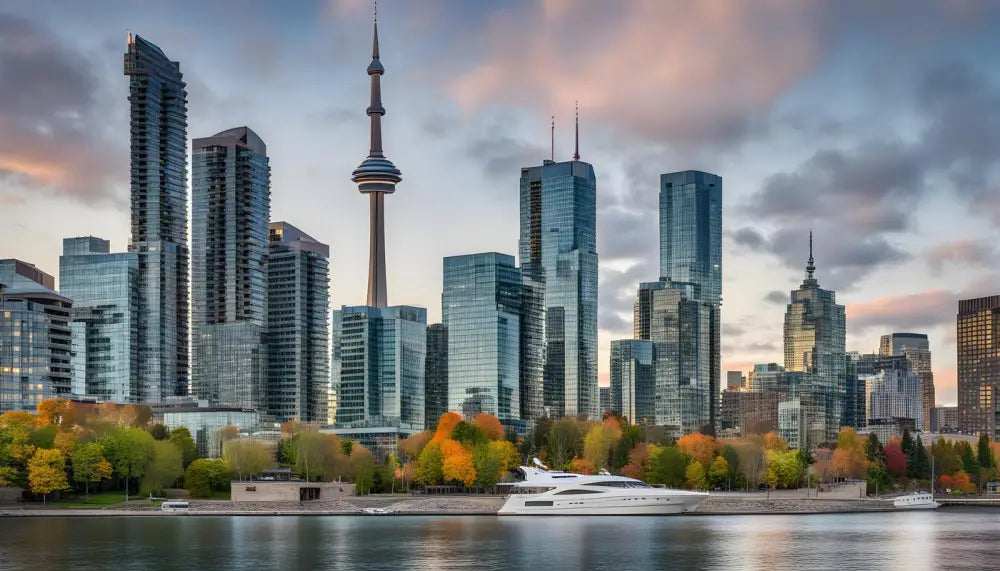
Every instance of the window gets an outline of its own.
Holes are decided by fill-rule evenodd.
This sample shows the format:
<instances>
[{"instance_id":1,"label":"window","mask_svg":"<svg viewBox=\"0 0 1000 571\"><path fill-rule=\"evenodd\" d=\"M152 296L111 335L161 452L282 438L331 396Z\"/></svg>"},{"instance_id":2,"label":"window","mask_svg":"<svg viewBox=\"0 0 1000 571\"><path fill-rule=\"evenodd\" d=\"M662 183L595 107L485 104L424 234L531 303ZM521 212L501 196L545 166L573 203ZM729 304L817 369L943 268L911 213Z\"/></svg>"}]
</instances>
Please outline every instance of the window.
<instances>
[{"instance_id":1,"label":"window","mask_svg":"<svg viewBox=\"0 0 1000 571\"><path fill-rule=\"evenodd\" d=\"M567 490L555 493L554 495L573 495L586 494L605 493L600 490L576 489Z\"/></svg>"},{"instance_id":2,"label":"window","mask_svg":"<svg viewBox=\"0 0 1000 571\"><path fill-rule=\"evenodd\" d=\"M537 501L526 501L525 504L526 507L551 507L554 503L551 501L541 501L535 500Z\"/></svg>"}]
</instances>

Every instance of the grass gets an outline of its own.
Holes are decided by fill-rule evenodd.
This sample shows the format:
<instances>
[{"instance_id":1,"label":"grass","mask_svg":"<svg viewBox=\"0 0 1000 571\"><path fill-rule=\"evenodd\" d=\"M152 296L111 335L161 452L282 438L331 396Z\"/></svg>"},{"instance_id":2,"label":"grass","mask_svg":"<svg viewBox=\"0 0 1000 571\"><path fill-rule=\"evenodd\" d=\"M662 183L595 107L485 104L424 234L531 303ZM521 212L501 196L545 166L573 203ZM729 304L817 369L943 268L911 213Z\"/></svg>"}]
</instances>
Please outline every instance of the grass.
<instances>
[{"instance_id":1,"label":"grass","mask_svg":"<svg viewBox=\"0 0 1000 571\"><path fill-rule=\"evenodd\" d=\"M65 500L47 502L48 506L67 509L98 509L124 502L124 493L120 491L112 491L110 492L104 492L92 493L88 496L80 495L74 498L68 498ZM137 500L144 499L142 497L130 496L131 499Z\"/></svg>"},{"instance_id":2,"label":"grass","mask_svg":"<svg viewBox=\"0 0 1000 571\"><path fill-rule=\"evenodd\" d=\"M231 490L227 489L222 491L215 491L210 499L219 500L231 500Z\"/></svg>"}]
</instances>

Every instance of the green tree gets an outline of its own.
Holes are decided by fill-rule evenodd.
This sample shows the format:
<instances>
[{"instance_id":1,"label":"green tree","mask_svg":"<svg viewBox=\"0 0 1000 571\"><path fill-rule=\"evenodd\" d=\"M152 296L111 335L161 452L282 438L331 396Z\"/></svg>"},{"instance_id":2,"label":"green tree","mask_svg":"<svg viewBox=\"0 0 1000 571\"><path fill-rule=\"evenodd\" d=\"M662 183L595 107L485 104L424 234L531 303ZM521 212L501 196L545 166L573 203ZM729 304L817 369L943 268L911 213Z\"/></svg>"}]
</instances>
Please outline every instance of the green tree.
<instances>
[{"instance_id":1,"label":"green tree","mask_svg":"<svg viewBox=\"0 0 1000 571\"><path fill-rule=\"evenodd\" d=\"M153 454L142 480L140 489L143 494L161 493L179 479L184 473L181 453L178 448L168 441L153 441Z\"/></svg>"},{"instance_id":2,"label":"green tree","mask_svg":"<svg viewBox=\"0 0 1000 571\"><path fill-rule=\"evenodd\" d=\"M650 484L662 484L672 487L683 487L686 477L687 459L676 446L665 446L657 450L655 454L651 455L649 480Z\"/></svg>"},{"instance_id":3,"label":"green tree","mask_svg":"<svg viewBox=\"0 0 1000 571\"><path fill-rule=\"evenodd\" d=\"M432 441L424 447L419 457L415 477L417 481L425 485L431 485L440 484L443 480L443 466L444 458L441 450L439 441Z\"/></svg>"},{"instance_id":4,"label":"green tree","mask_svg":"<svg viewBox=\"0 0 1000 571\"><path fill-rule=\"evenodd\" d=\"M374 483L374 479L376 463L374 455L364 447L356 444L353 448L349 460L355 483L355 493L358 495L367 495L371 490Z\"/></svg>"},{"instance_id":5,"label":"green tree","mask_svg":"<svg viewBox=\"0 0 1000 571\"><path fill-rule=\"evenodd\" d=\"M958 444L960 451L961 462L963 471L971 476L979 473L980 466L971 445L967 442L962 441Z\"/></svg>"},{"instance_id":6,"label":"green tree","mask_svg":"<svg viewBox=\"0 0 1000 571\"><path fill-rule=\"evenodd\" d=\"M129 479L143 477L153 455L153 445L154 441L150 434L139 428L117 428L104 437L101 441L105 454L115 472L124 479L125 485L126 503L128 499Z\"/></svg>"},{"instance_id":7,"label":"green tree","mask_svg":"<svg viewBox=\"0 0 1000 571\"><path fill-rule=\"evenodd\" d=\"M473 465L477 474L476 485L483 487L493 487L499 480L501 470L504 462L497 448L491 446L487 443L482 443L475 446L473 450L472 459Z\"/></svg>"},{"instance_id":8,"label":"green tree","mask_svg":"<svg viewBox=\"0 0 1000 571\"><path fill-rule=\"evenodd\" d=\"M355 444L353 440L345 439L340 442L341 453L345 456L350 457L352 454Z\"/></svg>"},{"instance_id":9,"label":"green tree","mask_svg":"<svg viewBox=\"0 0 1000 571\"><path fill-rule=\"evenodd\" d=\"M66 473L65 458L60 450L39 448L35 452L28 464L28 475L31 492L43 494L43 504L49 493L65 489L69 487Z\"/></svg>"},{"instance_id":10,"label":"green tree","mask_svg":"<svg viewBox=\"0 0 1000 571\"><path fill-rule=\"evenodd\" d=\"M74 481L85 484L85 495L89 497L89 485L98 483L112 475L112 467L105 457L102 445L98 442L89 442L78 446L71 459L73 471Z\"/></svg>"},{"instance_id":11,"label":"green tree","mask_svg":"<svg viewBox=\"0 0 1000 571\"><path fill-rule=\"evenodd\" d=\"M156 423L151 425L149 431L154 440L160 441L164 440L168 440L170 438L170 434L166 427L160 423Z\"/></svg>"},{"instance_id":12,"label":"green tree","mask_svg":"<svg viewBox=\"0 0 1000 571\"><path fill-rule=\"evenodd\" d=\"M236 439L226 442L223 446L223 456L228 462L231 468L241 481L245 477L251 479L267 469L271 464L271 450L262 442L251 439Z\"/></svg>"},{"instance_id":13,"label":"green tree","mask_svg":"<svg viewBox=\"0 0 1000 571\"><path fill-rule=\"evenodd\" d=\"M548 437L549 455L549 460L553 468L561 469L567 466L570 460L579 455L583 436L578 422L572 418L563 418L553 423Z\"/></svg>"},{"instance_id":14,"label":"green tree","mask_svg":"<svg viewBox=\"0 0 1000 571\"><path fill-rule=\"evenodd\" d=\"M715 458L709 468L708 477L709 484L712 489L726 489L730 473L728 461L721 455Z\"/></svg>"},{"instance_id":15,"label":"green tree","mask_svg":"<svg viewBox=\"0 0 1000 571\"><path fill-rule=\"evenodd\" d=\"M485 444L489 442L488 435L475 424L462 420L454 428L452 434L452 439L470 447L474 447L480 444Z\"/></svg>"},{"instance_id":16,"label":"green tree","mask_svg":"<svg viewBox=\"0 0 1000 571\"><path fill-rule=\"evenodd\" d=\"M204 459L197 459L189 465L185 474L185 485L191 497L198 498L207 498L212 497L214 491L222 491L230 484L231 472L227 462L223 459L208 460Z\"/></svg>"},{"instance_id":17,"label":"green tree","mask_svg":"<svg viewBox=\"0 0 1000 571\"><path fill-rule=\"evenodd\" d=\"M869 462L881 462L884 467L886 463L886 455L883 446L880 442L877 435L872 431L868 436L865 444L866 456Z\"/></svg>"},{"instance_id":18,"label":"green tree","mask_svg":"<svg viewBox=\"0 0 1000 571\"><path fill-rule=\"evenodd\" d=\"M989 439L985 434L981 434L977 444L977 459L980 466L987 469L994 467L995 465L990 445Z\"/></svg>"},{"instance_id":19,"label":"green tree","mask_svg":"<svg viewBox=\"0 0 1000 571\"><path fill-rule=\"evenodd\" d=\"M308 481L321 477L323 473L324 461L328 454L328 440L319 431L311 430L300 433L297 438L295 471ZM344 440L341 444L350 441Z\"/></svg>"},{"instance_id":20,"label":"green tree","mask_svg":"<svg viewBox=\"0 0 1000 571\"><path fill-rule=\"evenodd\" d=\"M182 459L182 464L185 469L198 457L198 453L197 446L189 431L186 427L177 427L171 431L169 440L180 451Z\"/></svg>"},{"instance_id":21,"label":"green tree","mask_svg":"<svg viewBox=\"0 0 1000 571\"><path fill-rule=\"evenodd\" d=\"M686 482L689 487L698 490L705 489L706 483L706 479L705 470L702 464L698 461L694 459L687 467L685 473Z\"/></svg>"},{"instance_id":22,"label":"green tree","mask_svg":"<svg viewBox=\"0 0 1000 571\"><path fill-rule=\"evenodd\" d=\"M772 487L790 489L798 487L805 475L805 467L799 454L796 450L778 451L772 450L767 453L768 464L767 475L768 482Z\"/></svg>"}]
</instances>

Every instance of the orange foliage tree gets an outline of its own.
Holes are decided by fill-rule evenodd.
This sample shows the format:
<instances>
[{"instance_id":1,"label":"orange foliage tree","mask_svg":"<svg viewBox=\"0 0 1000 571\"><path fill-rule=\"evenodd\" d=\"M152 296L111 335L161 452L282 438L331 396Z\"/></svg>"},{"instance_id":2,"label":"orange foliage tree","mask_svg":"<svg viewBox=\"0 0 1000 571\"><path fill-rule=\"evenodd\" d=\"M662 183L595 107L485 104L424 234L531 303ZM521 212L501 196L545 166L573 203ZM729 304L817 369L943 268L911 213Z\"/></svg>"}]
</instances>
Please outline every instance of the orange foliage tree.
<instances>
[{"instance_id":1,"label":"orange foliage tree","mask_svg":"<svg viewBox=\"0 0 1000 571\"><path fill-rule=\"evenodd\" d=\"M441 453L443 457L442 472L444 480L460 482L467 486L472 486L478 477L473 463L472 454L460 443L451 439L443 439L440 445Z\"/></svg>"},{"instance_id":2,"label":"orange foliage tree","mask_svg":"<svg viewBox=\"0 0 1000 571\"><path fill-rule=\"evenodd\" d=\"M596 472L596 467L589 459L576 457L570 463L570 471L575 473L589 475Z\"/></svg>"},{"instance_id":3,"label":"orange foliage tree","mask_svg":"<svg viewBox=\"0 0 1000 571\"><path fill-rule=\"evenodd\" d=\"M784 452L789 450L789 447L786 441L773 431L763 435L763 446L766 451Z\"/></svg>"},{"instance_id":4,"label":"orange foliage tree","mask_svg":"<svg viewBox=\"0 0 1000 571\"><path fill-rule=\"evenodd\" d=\"M710 465L716 454L716 442L714 438L700 433L690 433L682 437L676 442L676 446L685 454L686 454L703 465L701 466Z\"/></svg>"},{"instance_id":5,"label":"orange foliage tree","mask_svg":"<svg viewBox=\"0 0 1000 571\"><path fill-rule=\"evenodd\" d=\"M645 442L638 442L629 453L629 460L622 470L622 475L632 478L644 480L649 469L651 452L650 445Z\"/></svg>"},{"instance_id":6,"label":"orange foliage tree","mask_svg":"<svg viewBox=\"0 0 1000 571\"><path fill-rule=\"evenodd\" d=\"M460 414L453 412L446 412L439 419L432 441L438 441L450 438L454 429L462 419Z\"/></svg>"},{"instance_id":7,"label":"orange foliage tree","mask_svg":"<svg viewBox=\"0 0 1000 571\"><path fill-rule=\"evenodd\" d=\"M500 440L504 438L504 429L497 417L487 413L478 413L473 420L473 424L478 428L491 440Z\"/></svg>"},{"instance_id":8,"label":"orange foliage tree","mask_svg":"<svg viewBox=\"0 0 1000 571\"><path fill-rule=\"evenodd\" d=\"M972 483L968 474L963 471L959 471L951 475L942 475L939 479L940 488L950 489L954 493L973 493L977 490L976 485Z\"/></svg>"}]
</instances>

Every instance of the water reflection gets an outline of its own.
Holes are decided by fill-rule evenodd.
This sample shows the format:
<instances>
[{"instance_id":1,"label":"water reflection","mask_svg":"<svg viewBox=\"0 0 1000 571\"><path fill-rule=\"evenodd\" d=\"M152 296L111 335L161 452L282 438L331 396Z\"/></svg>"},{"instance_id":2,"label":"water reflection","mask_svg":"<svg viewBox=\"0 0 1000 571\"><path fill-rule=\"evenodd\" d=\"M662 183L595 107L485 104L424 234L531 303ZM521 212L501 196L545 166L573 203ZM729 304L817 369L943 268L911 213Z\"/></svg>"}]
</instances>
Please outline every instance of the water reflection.
<instances>
[{"instance_id":1,"label":"water reflection","mask_svg":"<svg viewBox=\"0 0 1000 571\"><path fill-rule=\"evenodd\" d=\"M997 511L981 510L839 515L794 516L570 518L552 517L230 517L70 518L0 519L0 569L43 568L113 568L117 571L159 568L246 569L252 568L365 569L530 569L547 568L576 569L876 569L994 568L1000 529L996 525Z\"/></svg>"}]
</instances>

